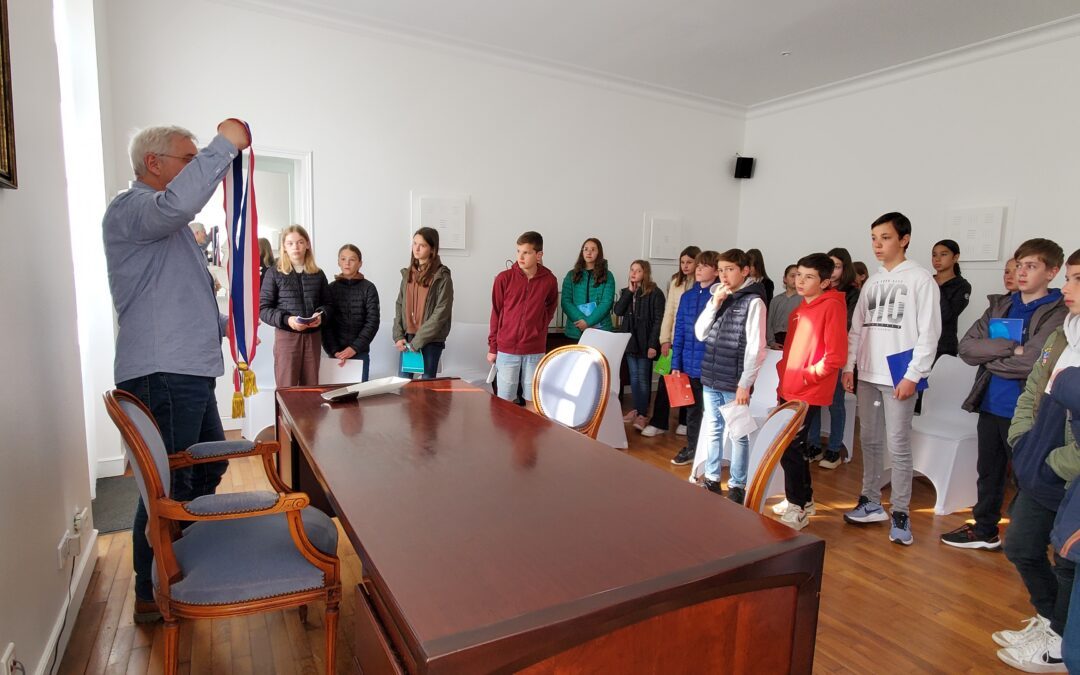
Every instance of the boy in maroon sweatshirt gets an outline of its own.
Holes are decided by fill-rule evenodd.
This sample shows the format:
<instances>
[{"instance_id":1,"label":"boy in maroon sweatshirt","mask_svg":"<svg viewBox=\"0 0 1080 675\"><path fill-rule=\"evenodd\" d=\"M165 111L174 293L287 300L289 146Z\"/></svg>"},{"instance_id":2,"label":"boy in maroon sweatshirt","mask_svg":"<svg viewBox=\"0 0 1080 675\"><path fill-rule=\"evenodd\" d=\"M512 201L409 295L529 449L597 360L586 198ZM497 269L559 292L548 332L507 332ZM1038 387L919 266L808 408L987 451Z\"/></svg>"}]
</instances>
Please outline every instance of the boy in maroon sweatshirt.
<instances>
[{"instance_id":1,"label":"boy in maroon sweatshirt","mask_svg":"<svg viewBox=\"0 0 1080 675\"><path fill-rule=\"evenodd\" d=\"M554 315L558 302L558 284L554 275L542 264L543 250L543 237L537 232L529 231L518 237L516 264L496 276L493 285L487 360L496 366L498 397L511 401L516 398L518 382L522 379L524 399L531 405L533 379L537 365L546 351L547 329Z\"/></svg>"},{"instance_id":2,"label":"boy in maroon sweatshirt","mask_svg":"<svg viewBox=\"0 0 1080 675\"><path fill-rule=\"evenodd\" d=\"M815 510L809 466L805 453L811 421L820 415L821 407L831 405L840 371L847 361L847 315L845 294L830 289L833 266L832 259L824 253L814 253L799 260L795 287L803 302L790 313L782 357L778 365L779 382L777 398L781 401L804 401L810 406L803 424L780 460L785 473L785 492L788 505L780 521L797 530L804 528Z\"/></svg>"}]
</instances>

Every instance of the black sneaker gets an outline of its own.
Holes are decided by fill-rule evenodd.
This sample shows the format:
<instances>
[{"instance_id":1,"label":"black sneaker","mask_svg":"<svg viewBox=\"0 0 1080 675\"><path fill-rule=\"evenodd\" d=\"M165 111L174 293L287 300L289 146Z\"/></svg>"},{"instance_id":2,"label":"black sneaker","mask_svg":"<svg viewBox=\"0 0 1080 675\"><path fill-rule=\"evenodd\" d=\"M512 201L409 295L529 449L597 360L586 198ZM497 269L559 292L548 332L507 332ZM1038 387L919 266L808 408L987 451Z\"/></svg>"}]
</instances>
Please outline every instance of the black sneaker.
<instances>
[{"instance_id":1,"label":"black sneaker","mask_svg":"<svg viewBox=\"0 0 1080 675\"><path fill-rule=\"evenodd\" d=\"M1000 548L1001 544L1000 537L996 534L992 536L988 537L979 536L973 526L969 524L966 524L961 527L942 535L940 538L941 542L947 545L959 548L968 549L980 549L995 550Z\"/></svg>"},{"instance_id":2,"label":"black sneaker","mask_svg":"<svg viewBox=\"0 0 1080 675\"><path fill-rule=\"evenodd\" d=\"M723 493L722 487L720 481L713 481L707 478L703 480L702 486L706 489L714 493L719 495Z\"/></svg>"},{"instance_id":3,"label":"black sneaker","mask_svg":"<svg viewBox=\"0 0 1080 675\"><path fill-rule=\"evenodd\" d=\"M728 499L740 505L744 503L745 493L745 489L742 487L734 486L730 486L727 496Z\"/></svg>"},{"instance_id":4,"label":"black sneaker","mask_svg":"<svg viewBox=\"0 0 1080 675\"><path fill-rule=\"evenodd\" d=\"M824 469L835 469L841 462L841 456L840 451L826 450L819 464L819 466Z\"/></svg>"},{"instance_id":5,"label":"black sneaker","mask_svg":"<svg viewBox=\"0 0 1080 675\"><path fill-rule=\"evenodd\" d=\"M824 452L821 448L814 445L808 445L805 452L805 457L808 462L812 462L820 460L824 456Z\"/></svg>"},{"instance_id":6,"label":"black sneaker","mask_svg":"<svg viewBox=\"0 0 1080 675\"><path fill-rule=\"evenodd\" d=\"M672 464L679 466L690 464L694 458L694 451L687 447L683 447L671 461Z\"/></svg>"}]
</instances>

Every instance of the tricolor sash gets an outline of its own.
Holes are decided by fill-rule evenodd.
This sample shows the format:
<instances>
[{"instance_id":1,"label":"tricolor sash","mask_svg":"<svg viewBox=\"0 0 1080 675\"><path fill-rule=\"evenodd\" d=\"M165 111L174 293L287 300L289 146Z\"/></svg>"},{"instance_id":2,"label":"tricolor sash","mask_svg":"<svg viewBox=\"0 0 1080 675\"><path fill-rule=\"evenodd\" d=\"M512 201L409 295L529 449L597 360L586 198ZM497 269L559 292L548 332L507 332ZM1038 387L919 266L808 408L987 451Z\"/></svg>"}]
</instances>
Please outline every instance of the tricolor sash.
<instances>
[{"instance_id":1,"label":"tricolor sash","mask_svg":"<svg viewBox=\"0 0 1080 675\"><path fill-rule=\"evenodd\" d=\"M227 269L230 285L228 332L231 354L235 364L234 376L233 417L244 417L244 398L257 393L254 373L249 367L255 356L258 326L260 285L256 203L253 178L255 159L253 150L249 148L246 181L243 165L244 151L237 155L223 181L226 230L230 254Z\"/></svg>"}]
</instances>

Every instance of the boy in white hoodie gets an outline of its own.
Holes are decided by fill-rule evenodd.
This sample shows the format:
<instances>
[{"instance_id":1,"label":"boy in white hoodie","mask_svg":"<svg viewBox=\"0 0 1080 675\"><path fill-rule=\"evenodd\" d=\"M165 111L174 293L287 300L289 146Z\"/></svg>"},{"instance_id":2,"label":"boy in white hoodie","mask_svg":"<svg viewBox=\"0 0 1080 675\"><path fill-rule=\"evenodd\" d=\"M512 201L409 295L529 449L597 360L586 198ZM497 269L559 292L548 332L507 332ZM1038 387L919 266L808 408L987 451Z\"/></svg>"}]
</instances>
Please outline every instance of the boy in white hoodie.
<instances>
[{"instance_id":1,"label":"boy in white hoodie","mask_svg":"<svg viewBox=\"0 0 1080 675\"><path fill-rule=\"evenodd\" d=\"M911 234L910 220L899 212L883 214L871 224L873 252L883 266L864 283L852 320L849 334L848 359L843 375L843 386L849 392L854 391L854 369L859 370L858 406L864 459L862 493L855 508L844 515L845 522L860 524L889 520L881 504L881 487L886 451L891 452L891 490L892 524L888 538L897 544L910 545L913 541L909 519L912 472L910 435L917 383L930 374L941 329L939 289L929 271L905 257ZM903 375L894 383L888 357L903 360L902 354L911 350L910 360Z\"/></svg>"}]
</instances>

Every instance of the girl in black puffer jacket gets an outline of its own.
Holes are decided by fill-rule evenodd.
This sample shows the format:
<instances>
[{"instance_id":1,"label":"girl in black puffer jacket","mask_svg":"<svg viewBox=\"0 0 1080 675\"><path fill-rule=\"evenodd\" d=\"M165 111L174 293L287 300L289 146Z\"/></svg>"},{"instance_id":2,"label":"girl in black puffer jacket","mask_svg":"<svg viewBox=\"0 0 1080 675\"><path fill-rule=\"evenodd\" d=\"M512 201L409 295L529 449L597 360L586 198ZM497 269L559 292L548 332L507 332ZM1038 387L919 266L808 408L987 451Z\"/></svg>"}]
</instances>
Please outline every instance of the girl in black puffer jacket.
<instances>
[{"instance_id":1,"label":"girl in black puffer jacket","mask_svg":"<svg viewBox=\"0 0 1080 675\"><path fill-rule=\"evenodd\" d=\"M263 281L260 296L260 320L275 327L274 353L276 386L280 388L301 385L317 385L321 347L320 340L320 327L332 318L332 303L326 276L316 265L310 246L310 237L302 226L294 225L284 229L281 241L281 254L277 265L268 270Z\"/></svg>"},{"instance_id":2,"label":"girl in black puffer jacket","mask_svg":"<svg viewBox=\"0 0 1080 675\"><path fill-rule=\"evenodd\" d=\"M362 265L362 254L358 247L348 243L339 250L338 261L341 272L329 286L330 293L335 311L334 319L322 329L322 342L327 355L339 359L339 365L344 365L348 359L363 360L363 382L369 379L369 355L370 345L379 328L380 312L377 288L359 272Z\"/></svg>"},{"instance_id":3,"label":"girl in black puffer jacket","mask_svg":"<svg viewBox=\"0 0 1080 675\"><path fill-rule=\"evenodd\" d=\"M634 409L624 416L624 421L632 422L635 429L642 431L648 423L648 410L651 393L652 367L660 351L659 336L665 308L665 298L658 286L651 280L651 267L648 261L636 260L631 263L627 288L623 288L613 310L616 316L622 317L618 332L625 332L631 335L625 352L630 376Z\"/></svg>"}]
</instances>

